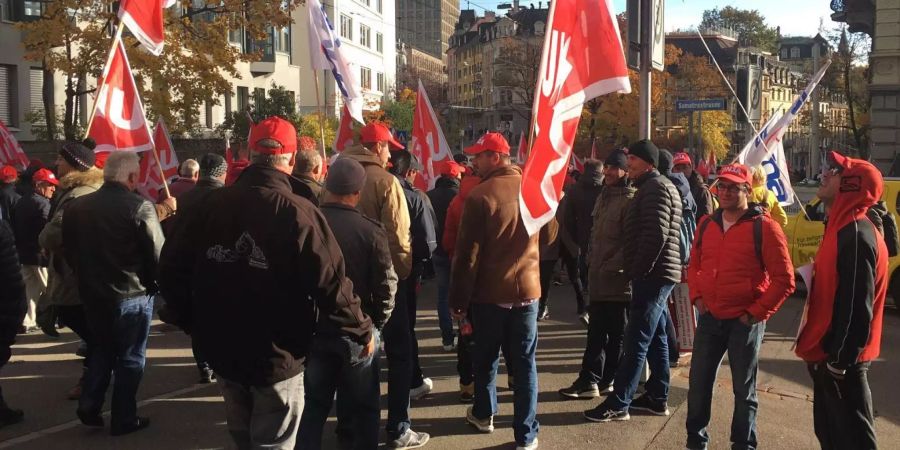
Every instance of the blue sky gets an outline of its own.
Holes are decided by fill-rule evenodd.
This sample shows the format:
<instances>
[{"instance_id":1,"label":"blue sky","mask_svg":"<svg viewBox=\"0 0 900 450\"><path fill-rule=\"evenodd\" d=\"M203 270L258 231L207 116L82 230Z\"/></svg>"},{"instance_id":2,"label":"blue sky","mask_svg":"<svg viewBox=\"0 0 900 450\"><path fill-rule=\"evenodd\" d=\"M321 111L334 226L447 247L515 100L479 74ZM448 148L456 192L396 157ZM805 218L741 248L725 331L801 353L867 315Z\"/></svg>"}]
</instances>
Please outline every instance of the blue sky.
<instances>
[{"instance_id":1,"label":"blue sky","mask_svg":"<svg viewBox=\"0 0 900 450\"><path fill-rule=\"evenodd\" d=\"M771 26L781 26L783 35L813 35L818 31L820 18L824 19L824 25L826 30L838 24L830 20L830 0L755 0L751 1L695 0L666 0L666 29L671 31L675 29L693 27L699 24L704 10L731 5L739 8L760 10ZM462 9L468 9L467 5L481 14L484 8L495 9L496 5L502 3L511 3L512 0L478 0L471 2L460 0ZM625 11L626 0L613 0L617 11ZM537 7L538 0L520 0L520 4L525 5L533 3ZM546 5L546 0L541 1Z\"/></svg>"}]
</instances>

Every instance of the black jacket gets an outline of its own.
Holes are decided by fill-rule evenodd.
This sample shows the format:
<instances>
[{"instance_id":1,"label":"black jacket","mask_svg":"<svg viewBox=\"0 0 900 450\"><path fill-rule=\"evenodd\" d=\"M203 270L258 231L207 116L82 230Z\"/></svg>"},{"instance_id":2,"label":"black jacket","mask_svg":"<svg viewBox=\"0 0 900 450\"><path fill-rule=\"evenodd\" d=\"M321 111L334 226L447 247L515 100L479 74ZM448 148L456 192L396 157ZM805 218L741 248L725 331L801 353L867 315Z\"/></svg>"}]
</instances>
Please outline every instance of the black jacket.
<instances>
[{"instance_id":1,"label":"black jacket","mask_svg":"<svg viewBox=\"0 0 900 450\"><path fill-rule=\"evenodd\" d=\"M195 187L181 194L177 199L178 213L162 222L162 226L166 236L171 236L181 217L196 208L207 198L209 193L224 186L223 182L213 179L208 179L204 178L198 180Z\"/></svg>"},{"instance_id":2,"label":"black jacket","mask_svg":"<svg viewBox=\"0 0 900 450\"><path fill-rule=\"evenodd\" d=\"M9 353L9 347L14 343L16 335L25 315L26 307L25 285L23 280L21 266L18 260L12 231L6 221L0 220L0 287L0 338L0 367L7 362Z\"/></svg>"},{"instance_id":3,"label":"black jacket","mask_svg":"<svg viewBox=\"0 0 900 450\"><path fill-rule=\"evenodd\" d=\"M442 176L436 181L434 189L430 190L427 194L431 202L435 215L435 228L436 240L438 243L443 242L443 234L447 211L452 200L459 193L460 183L459 179L444 177ZM446 257L447 254L440 244L435 251L435 253Z\"/></svg>"},{"instance_id":4,"label":"black jacket","mask_svg":"<svg viewBox=\"0 0 900 450\"><path fill-rule=\"evenodd\" d=\"M157 291L156 276L157 264L164 239L154 205L119 183L107 181L96 191L73 200L66 206L63 223L63 239L66 259L78 279L79 294L87 310L107 309L122 300L146 294L152 294Z\"/></svg>"},{"instance_id":5,"label":"black jacket","mask_svg":"<svg viewBox=\"0 0 900 450\"><path fill-rule=\"evenodd\" d=\"M301 374L319 316L319 322L329 321L357 343L364 345L371 339L372 320L361 311L359 298L354 295L352 282L346 277L342 253L321 212L311 202L292 193L291 177L274 168L250 164L234 184L211 192L201 205L183 216L176 232L165 245L160 266L161 291L167 302L168 320L191 334L195 345L218 374L231 381L258 386L267 386Z\"/></svg>"},{"instance_id":6,"label":"black jacket","mask_svg":"<svg viewBox=\"0 0 900 450\"><path fill-rule=\"evenodd\" d=\"M405 179L398 177L406 199L411 221L410 227L413 263L422 262L429 259L437 247L434 222L435 214L426 195L414 187Z\"/></svg>"},{"instance_id":7,"label":"black jacket","mask_svg":"<svg viewBox=\"0 0 900 450\"><path fill-rule=\"evenodd\" d=\"M317 205L319 204L319 200L322 198L324 187L322 183L311 178L305 175L294 175L294 178L301 183L307 186L311 192L312 198L310 201Z\"/></svg>"},{"instance_id":8,"label":"black jacket","mask_svg":"<svg viewBox=\"0 0 900 450\"><path fill-rule=\"evenodd\" d=\"M50 200L35 192L25 197L21 198L17 203L12 215L12 225L14 234L16 238L16 246L20 262L22 265L48 266L48 258L41 250L38 240L38 236L48 221L50 210Z\"/></svg>"},{"instance_id":9,"label":"black jacket","mask_svg":"<svg viewBox=\"0 0 900 450\"><path fill-rule=\"evenodd\" d=\"M11 222L11 218L12 212L17 202L21 199L21 195L17 192L14 184L4 184L0 183L0 214L2 214L2 220L9 222Z\"/></svg>"},{"instance_id":10,"label":"black jacket","mask_svg":"<svg viewBox=\"0 0 900 450\"><path fill-rule=\"evenodd\" d=\"M696 213L696 217L698 220L704 216L712 214L715 209L712 196L707 185L697 171L695 170L688 179L692 196L697 207Z\"/></svg>"},{"instance_id":11,"label":"black jacket","mask_svg":"<svg viewBox=\"0 0 900 450\"><path fill-rule=\"evenodd\" d=\"M394 296L396 292L398 279L392 264L386 233L380 223L364 216L355 208L335 203L324 203L320 208L327 221L344 256L346 275L353 283L353 291L360 299L363 311L371 318L376 328L381 329L389 318L394 306Z\"/></svg>"},{"instance_id":12,"label":"black jacket","mask_svg":"<svg viewBox=\"0 0 900 450\"><path fill-rule=\"evenodd\" d=\"M682 215L682 202L677 189L671 181L656 170L652 170L635 180L635 186L638 190L630 204L625 221L624 245L625 271L632 280L649 280L673 283L680 282L682 273L681 255L679 249Z\"/></svg>"},{"instance_id":13,"label":"black jacket","mask_svg":"<svg viewBox=\"0 0 900 450\"><path fill-rule=\"evenodd\" d=\"M579 176L578 181L567 190L566 208L561 208L563 214L560 218L560 232L564 235L562 240L573 242L582 253L586 253L591 240L591 231L593 224L592 212L597 199L603 187L603 176L600 170L602 166L592 164L585 167L585 173Z\"/></svg>"}]
</instances>

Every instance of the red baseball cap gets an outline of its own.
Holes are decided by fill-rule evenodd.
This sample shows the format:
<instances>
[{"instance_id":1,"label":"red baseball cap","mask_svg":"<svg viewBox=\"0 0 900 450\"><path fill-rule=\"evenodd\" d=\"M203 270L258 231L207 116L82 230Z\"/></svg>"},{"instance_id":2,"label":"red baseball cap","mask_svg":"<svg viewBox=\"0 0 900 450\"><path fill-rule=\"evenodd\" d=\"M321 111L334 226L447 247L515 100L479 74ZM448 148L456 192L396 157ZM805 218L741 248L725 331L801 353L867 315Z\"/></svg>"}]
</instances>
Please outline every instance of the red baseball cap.
<instances>
[{"instance_id":1,"label":"red baseball cap","mask_svg":"<svg viewBox=\"0 0 900 450\"><path fill-rule=\"evenodd\" d=\"M729 164L731 165L726 165L721 168L718 173L718 178L722 180L733 182L739 184L745 184L752 185L752 176L748 167L742 164Z\"/></svg>"},{"instance_id":2,"label":"red baseball cap","mask_svg":"<svg viewBox=\"0 0 900 450\"><path fill-rule=\"evenodd\" d=\"M38 170L33 174L32 179L34 183L45 182L55 186L59 186L59 181L55 175L50 170L42 168Z\"/></svg>"},{"instance_id":3,"label":"red baseball cap","mask_svg":"<svg viewBox=\"0 0 900 450\"><path fill-rule=\"evenodd\" d=\"M7 183L12 183L16 181L18 177L18 172L12 165L7 165L0 168L0 181Z\"/></svg>"},{"instance_id":4,"label":"red baseball cap","mask_svg":"<svg viewBox=\"0 0 900 450\"><path fill-rule=\"evenodd\" d=\"M258 153L273 155L294 153L297 149L297 137L295 128L291 123L279 117L273 116L265 119L254 125L251 125L250 139L251 149ZM279 148L270 148L258 145L259 142L266 139L270 139L279 143L283 146Z\"/></svg>"},{"instance_id":5,"label":"red baseball cap","mask_svg":"<svg viewBox=\"0 0 900 450\"><path fill-rule=\"evenodd\" d=\"M681 164L692 165L691 157L685 152L678 152L673 155L673 167Z\"/></svg>"},{"instance_id":6,"label":"red baseball cap","mask_svg":"<svg viewBox=\"0 0 900 450\"><path fill-rule=\"evenodd\" d=\"M448 176L450 177L455 178L466 172L466 167L459 164L454 161L441 161L442 166L440 171L440 175Z\"/></svg>"},{"instance_id":7,"label":"red baseball cap","mask_svg":"<svg viewBox=\"0 0 900 450\"><path fill-rule=\"evenodd\" d=\"M360 131L360 139L361 143L365 144L382 142L386 142L394 149L402 149L405 147L396 140L388 127L383 122L373 121L364 126Z\"/></svg>"},{"instance_id":8,"label":"red baseball cap","mask_svg":"<svg viewBox=\"0 0 900 450\"><path fill-rule=\"evenodd\" d=\"M510 147L506 139L501 133L495 132L488 132L481 137L476 143L469 147L465 148L464 153L471 155L476 155L486 151L492 151L503 154L508 155L510 154Z\"/></svg>"},{"instance_id":9,"label":"red baseball cap","mask_svg":"<svg viewBox=\"0 0 900 450\"><path fill-rule=\"evenodd\" d=\"M316 141L312 138L308 136L301 136L298 140L298 147L300 151L315 151L317 146Z\"/></svg>"}]
</instances>

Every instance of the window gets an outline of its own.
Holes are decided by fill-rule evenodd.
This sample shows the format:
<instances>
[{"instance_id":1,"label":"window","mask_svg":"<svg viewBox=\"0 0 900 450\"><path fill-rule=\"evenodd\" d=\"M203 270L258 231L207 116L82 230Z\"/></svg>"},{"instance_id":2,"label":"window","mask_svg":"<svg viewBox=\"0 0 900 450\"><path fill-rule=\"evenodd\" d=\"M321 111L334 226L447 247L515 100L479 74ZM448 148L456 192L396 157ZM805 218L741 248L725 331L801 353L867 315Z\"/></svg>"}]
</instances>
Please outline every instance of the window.
<instances>
[{"instance_id":1,"label":"window","mask_svg":"<svg viewBox=\"0 0 900 450\"><path fill-rule=\"evenodd\" d=\"M291 34L290 27L285 27L274 31L274 39L275 51L285 53L290 53L291 47Z\"/></svg>"},{"instance_id":2,"label":"window","mask_svg":"<svg viewBox=\"0 0 900 450\"><path fill-rule=\"evenodd\" d=\"M376 33L376 51L379 53L383 53L383 34L381 33Z\"/></svg>"},{"instance_id":3,"label":"window","mask_svg":"<svg viewBox=\"0 0 900 450\"><path fill-rule=\"evenodd\" d=\"M367 48L371 48L371 28L365 25L360 25L360 44Z\"/></svg>"},{"instance_id":4,"label":"window","mask_svg":"<svg viewBox=\"0 0 900 450\"><path fill-rule=\"evenodd\" d=\"M210 101L206 101L204 107L205 119L204 124L206 128L213 128L213 106Z\"/></svg>"},{"instance_id":5,"label":"window","mask_svg":"<svg viewBox=\"0 0 900 450\"><path fill-rule=\"evenodd\" d=\"M365 67L361 67L360 78L361 78L360 82L363 89L371 89L371 69Z\"/></svg>"},{"instance_id":6,"label":"window","mask_svg":"<svg viewBox=\"0 0 900 450\"><path fill-rule=\"evenodd\" d=\"M38 68L31 68L29 71L30 81L29 79L30 95L30 111L34 117L32 121L32 125L46 126L45 111L43 101L43 88L44 74L42 69Z\"/></svg>"},{"instance_id":7,"label":"window","mask_svg":"<svg viewBox=\"0 0 900 450\"><path fill-rule=\"evenodd\" d=\"M352 19L347 16L342 14L340 17L340 36L349 40L352 40Z\"/></svg>"},{"instance_id":8,"label":"window","mask_svg":"<svg viewBox=\"0 0 900 450\"><path fill-rule=\"evenodd\" d=\"M11 0L0 0L0 20L4 21L8 21L12 20L12 7Z\"/></svg>"},{"instance_id":9,"label":"window","mask_svg":"<svg viewBox=\"0 0 900 450\"><path fill-rule=\"evenodd\" d=\"M15 66L8 66L0 65L0 121L10 126L16 126L16 121L13 120L15 116L15 108L13 90L15 83Z\"/></svg>"},{"instance_id":10,"label":"window","mask_svg":"<svg viewBox=\"0 0 900 450\"><path fill-rule=\"evenodd\" d=\"M377 82L376 86L378 91L381 92L386 92L385 87L384 73L378 72L376 76Z\"/></svg>"},{"instance_id":11,"label":"window","mask_svg":"<svg viewBox=\"0 0 900 450\"><path fill-rule=\"evenodd\" d=\"M383 0L375 0L376 4L376 11L379 13L381 13L383 9Z\"/></svg>"},{"instance_id":12,"label":"window","mask_svg":"<svg viewBox=\"0 0 900 450\"><path fill-rule=\"evenodd\" d=\"M206 107L206 102L202 102L199 106L198 110L197 123L197 128L210 128L207 124L210 118L210 115Z\"/></svg>"},{"instance_id":13,"label":"window","mask_svg":"<svg viewBox=\"0 0 900 450\"><path fill-rule=\"evenodd\" d=\"M244 33L242 29L238 28L239 29L228 30L228 38L230 43L235 44L240 47L243 52L243 43Z\"/></svg>"},{"instance_id":14,"label":"window","mask_svg":"<svg viewBox=\"0 0 900 450\"><path fill-rule=\"evenodd\" d=\"M783 48L781 51L781 58L783 59L787 59L788 57L788 50L787 48Z\"/></svg>"},{"instance_id":15,"label":"window","mask_svg":"<svg viewBox=\"0 0 900 450\"><path fill-rule=\"evenodd\" d=\"M792 47L790 50L790 57L793 58L799 58L800 56L800 48L798 47Z\"/></svg>"},{"instance_id":16,"label":"window","mask_svg":"<svg viewBox=\"0 0 900 450\"><path fill-rule=\"evenodd\" d=\"M241 112L249 110L249 88L240 86L237 89L237 98L238 110Z\"/></svg>"},{"instance_id":17,"label":"window","mask_svg":"<svg viewBox=\"0 0 900 450\"><path fill-rule=\"evenodd\" d=\"M23 20L37 20L42 14L43 8L43 1L22 1L22 10Z\"/></svg>"},{"instance_id":18,"label":"window","mask_svg":"<svg viewBox=\"0 0 900 450\"><path fill-rule=\"evenodd\" d=\"M224 107L224 111L226 118L231 115L232 111L232 93L227 91L224 95L224 102L223 100Z\"/></svg>"}]
</instances>

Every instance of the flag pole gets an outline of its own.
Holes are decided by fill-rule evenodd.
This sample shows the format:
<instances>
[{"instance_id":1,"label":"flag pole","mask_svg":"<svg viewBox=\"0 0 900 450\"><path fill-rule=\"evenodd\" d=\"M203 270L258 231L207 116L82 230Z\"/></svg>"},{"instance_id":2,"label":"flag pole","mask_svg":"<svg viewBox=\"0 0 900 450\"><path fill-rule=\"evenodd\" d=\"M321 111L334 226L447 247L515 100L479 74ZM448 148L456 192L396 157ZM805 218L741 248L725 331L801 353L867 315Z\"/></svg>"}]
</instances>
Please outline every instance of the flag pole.
<instances>
[{"instance_id":1,"label":"flag pole","mask_svg":"<svg viewBox=\"0 0 900 450\"><path fill-rule=\"evenodd\" d=\"M152 151L162 182L164 191L167 198L171 196L166 178L160 162L158 150L157 151L155 140ZM168 144L169 144L174 155L174 146L171 142L170 136L164 121L162 117L160 117L158 126L162 126L165 138L169 140ZM148 130L149 132L149 124L147 124ZM153 134L151 134L151 139L153 138ZM146 124L146 118L145 121Z\"/></svg>"},{"instance_id":2,"label":"flag pole","mask_svg":"<svg viewBox=\"0 0 900 450\"><path fill-rule=\"evenodd\" d=\"M107 71L115 52L116 47L121 39L125 24L122 20L118 20L117 28L113 38L112 44L104 67ZM89 116L87 127L85 128L84 139L88 139L90 128L91 128L98 105L99 89L99 84L97 93L94 97L93 107Z\"/></svg>"},{"instance_id":3,"label":"flag pole","mask_svg":"<svg viewBox=\"0 0 900 450\"><path fill-rule=\"evenodd\" d=\"M541 59L537 76L533 102L531 112L531 119L530 119L527 143L525 165L527 166L533 144L534 133L534 129L536 121L536 114L541 91L541 84L547 68L546 56L548 52L552 33L545 33L545 38L542 46ZM550 2L550 5L547 18L547 24L551 24L555 14L556 2ZM529 45L526 41L526 46Z\"/></svg>"},{"instance_id":4,"label":"flag pole","mask_svg":"<svg viewBox=\"0 0 900 450\"><path fill-rule=\"evenodd\" d=\"M317 70L313 69L317 107L319 118L321 151L322 161L319 168L319 174L320 178L324 174L325 166L327 163L327 157L325 148L324 133L325 135L324 124L325 116L323 109L319 91L319 79Z\"/></svg>"}]
</instances>

